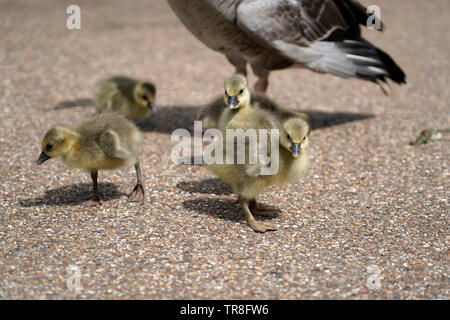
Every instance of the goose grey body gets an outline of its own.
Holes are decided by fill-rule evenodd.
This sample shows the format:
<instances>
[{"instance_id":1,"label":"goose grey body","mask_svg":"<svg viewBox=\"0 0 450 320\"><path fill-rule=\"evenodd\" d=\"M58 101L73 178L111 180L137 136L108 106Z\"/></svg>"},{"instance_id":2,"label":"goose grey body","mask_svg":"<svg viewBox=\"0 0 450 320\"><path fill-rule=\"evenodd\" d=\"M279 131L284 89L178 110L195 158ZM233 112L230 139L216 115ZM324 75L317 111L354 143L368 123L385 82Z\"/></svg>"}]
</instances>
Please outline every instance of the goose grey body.
<instances>
[{"instance_id":1,"label":"goose grey body","mask_svg":"<svg viewBox=\"0 0 450 320\"><path fill-rule=\"evenodd\" d=\"M388 55L362 38L360 34L360 24L365 26L367 19L366 9L355 0L188 0L168 0L174 12L190 32L212 49L223 53L239 72L246 74L246 63L250 64L254 73L259 79L255 87L256 91L266 91L269 71L295 66L305 67L317 72L333 74L345 78L355 77L366 80L375 81L389 78L398 83L405 83L405 74Z\"/></svg>"}]
</instances>

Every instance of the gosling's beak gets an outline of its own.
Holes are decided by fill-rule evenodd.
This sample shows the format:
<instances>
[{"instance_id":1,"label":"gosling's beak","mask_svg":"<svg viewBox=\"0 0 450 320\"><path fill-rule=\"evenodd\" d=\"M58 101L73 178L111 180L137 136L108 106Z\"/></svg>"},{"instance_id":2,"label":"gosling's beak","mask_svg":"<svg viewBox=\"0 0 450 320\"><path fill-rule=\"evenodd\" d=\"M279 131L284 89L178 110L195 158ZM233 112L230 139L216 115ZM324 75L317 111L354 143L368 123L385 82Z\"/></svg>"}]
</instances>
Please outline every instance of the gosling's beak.
<instances>
[{"instance_id":1,"label":"gosling's beak","mask_svg":"<svg viewBox=\"0 0 450 320\"><path fill-rule=\"evenodd\" d=\"M152 110L150 111L154 111L156 108L154 102L148 102L147 105L148 108Z\"/></svg>"},{"instance_id":2,"label":"gosling's beak","mask_svg":"<svg viewBox=\"0 0 450 320\"><path fill-rule=\"evenodd\" d=\"M237 97L235 96L229 96L228 99L228 108L233 109L237 107L238 101Z\"/></svg>"},{"instance_id":3,"label":"gosling's beak","mask_svg":"<svg viewBox=\"0 0 450 320\"><path fill-rule=\"evenodd\" d=\"M39 165L50 159L50 157L44 152L42 152L36 162Z\"/></svg>"},{"instance_id":4,"label":"gosling's beak","mask_svg":"<svg viewBox=\"0 0 450 320\"><path fill-rule=\"evenodd\" d=\"M292 155L294 158L298 158L300 154L300 144L298 143L292 143L291 146L291 151Z\"/></svg>"}]
</instances>

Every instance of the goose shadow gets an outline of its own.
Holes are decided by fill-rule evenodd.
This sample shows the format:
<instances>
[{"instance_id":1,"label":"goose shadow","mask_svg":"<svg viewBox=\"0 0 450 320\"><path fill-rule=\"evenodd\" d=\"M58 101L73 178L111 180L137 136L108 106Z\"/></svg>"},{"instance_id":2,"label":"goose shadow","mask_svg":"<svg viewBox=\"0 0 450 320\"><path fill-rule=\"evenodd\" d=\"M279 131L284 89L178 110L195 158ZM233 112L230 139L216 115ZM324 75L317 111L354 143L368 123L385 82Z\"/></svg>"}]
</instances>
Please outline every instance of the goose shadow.
<instances>
[{"instance_id":1,"label":"goose shadow","mask_svg":"<svg viewBox=\"0 0 450 320\"><path fill-rule=\"evenodd\" d=\"M189 106L158 106L156 112L143 119L136 121L136 125L144 132L154 132L170 134L176 129L183 128L189 130L192 126L197 114L201 107ZM357 121L374 118L375 114L336 112L325 112L309 110L297 110L305 113L310 117L311 127L312 130L329 127L342 124L349 122ZM89 98L80 98L78 99L61 101L54 106L53 110L58 110L76 107L83 107L94 106L93 100Z\"/></svg>"},{"instance_id":2,"label":"goose shadow","mask_svg":"<svg viewBox=\"0 0 450 320\"><path fill-rule=\"evenodd\" d=\"M189 106L160 106L155 113L137 122L138 127L145 132L154 132L170 134L175 130L181 128L188 129L192 127L197 114L201 107ZM310 118L312 130L329 127L342 124L349 122L357 121L374 118L375 114L338 112L325 112L309 110L297 110L307 114Z\"/></svg>"},{"instance_id":3,"label":"goose shadow","mask_svg":"<svg viewBox=\"0 0 450 320\"><path fill-rule=\"evenodd\" d=\"M144 132L154 132L170 134L175 130L181 128L188 129L192 126L200 107L188 106L157 106L156 111L149 116L136 122L137 126Z\"/></svg>"},{"instance_id":4,"label":"goose shadow","mask_svg":"<svg viewBox=\"0 0 450 320\"><path fill-rule=\"evenodd\" d=\"M188 210L193 211L197 213L207 215L224 220L232 221L237 222L241 221L245 221L244 215L242 209L240 205L236 200L232 199L204 198L199 199L195 199L185 200L183 203L183 207ZM281 210L276 207L264 204L258 203L258 206L263 206L268 209L274 212L274 217L279 216L281 214ZM272 217L268 217L256 216L258 220L270 220L274 218Z\"/></svg>"},{"instance_id":5,"label":"goose shadow","mask_svg":"<svg viewBox=\"0 0 450 320\"><path fill-rule=\"evenodd\" d=\"M46 190L44 196L35 198L21 199L19 200L19 204L24 207L30 207L46 205L60 206L69 205L77 205L89 201L92 197L92 184L83 183L79 184L61 187L56 189ZM119 198L125 194L117 190L116 184L105 182L103 183L99 183L99 190L103 195L102 200L106 201Z\"/></svg>"},{"instance_id":6,"label":"goose shadow","mask_svg":"<svg viewBox=\"0 0 450 320\"><path fill-rule=\"evenodd\" d=\"M217 178L210 178L205 180L197 181L183 181L177 184L177 188L189 193L193 194L198 193L206 194L225 195L229 195L233 193L229 185Z\"/></svg>"},{"instance_id":7,"label":"goose shadow","mask_svg":"<svg viewBox=\"0 0 450 320\"><path fill-rule=\"evenodd\" d=\"M373 114L359 113L335 112L324 112L318 111L307 110L301 111L308 115L310 119L311 126L311 130L329 127L342 124L349 122L358 121L372 118L377 117Z\"/></svg>"},{"instance_id":8,"label":"goose shadow","mask_svg":"<svg viewBox=\"0 0 450 320\"><path fill-rule=\"evenodd\" d=\"M94 106L94 102L92 99L88 98L78 98L80 99L66 100L57 103L53 108L53 110L58 110L70 108L79 107L83 107Z\"/></svg>"}]
</instances>

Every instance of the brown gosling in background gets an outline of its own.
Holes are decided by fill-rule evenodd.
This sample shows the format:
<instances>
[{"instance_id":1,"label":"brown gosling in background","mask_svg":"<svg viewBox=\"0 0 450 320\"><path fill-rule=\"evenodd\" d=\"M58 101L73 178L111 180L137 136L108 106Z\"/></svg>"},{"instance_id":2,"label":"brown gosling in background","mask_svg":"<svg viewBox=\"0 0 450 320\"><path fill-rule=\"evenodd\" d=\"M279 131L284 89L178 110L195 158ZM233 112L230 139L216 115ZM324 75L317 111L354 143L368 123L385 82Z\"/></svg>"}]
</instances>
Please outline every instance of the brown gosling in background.
<instances>
[{"instance_id":1,"label":"brown gosling in background","mask_svg":"<svg viewBox=\"0 0 450 320\"><path fill-rule=\"evenodd\" d=\"M219 128L223 133L224 141L218 141L214 143L223 143L224 160L226 156L225 129L279 129L279 144L272 146L268 138L268 151L279 148L279 163L278 170L274 175L261 175L261 168L266 165L261 163L259 158L257 164L249 164L247 155L245 164L237 164L236 157L231 165L226 162L222 164L206 164L206 168L231 185L233 190L238 196L239 201L244 211L245 217L251 228L257 232L264 232L272 230L276 230L276 226L270 222L257 221L252 214L270 216L268 210L258 210L256 206L256 198L267 187L274 184L282 184L296 181L305 171L307 167L308 159L306 148L308 141L307 135L309 131L309 127L306 121L300 117L287 118L282 120L272 112L250 106L250 96L245 78L241 76L233 76L225 81L225 93L227 97L228 107L222 114L219 121ZM257 151L262 142L257 138ZM235 139L233 148L237 148ZM248 142L245 147L248 151Z\"/></svg>"},{"instance_id":2,"label":"brown gosling in background","mask_svg":"<svg viewBox=\"0 0 450 320\"><path fill-rule=\"evenodd\" d=\"M97 179L99 170L110 170L134 164L137 177L137 183L133 190L129 195L128 200L131 201L143 202L145 197L139 159L140 132L136 126L119 114L110 112L92 116L82 121L73 129L63 126L55 126L48 130L43 139L42 144L42 151L36 163L39 165L52 158L61 157L65 164L71 168L79 168L90 172L93 183L93 198L92 204L96 204L100 203L100 197Z\"/></svg>"},{"instance_id":3,"label":"brown gosling in background","mask_svg":"<svg viewBox=\"0 0 450 320\"><path fill-rule=\"evenodd\" d=\"M118 113L129 119L136 120L140 119L148 115L156 109L154 104L156 93L156 88L153 83L146 81L140 81L125 77L117 76L99 82L95 88L94 102L98 112L113 111Z\"/></svg>"}]
</instances>

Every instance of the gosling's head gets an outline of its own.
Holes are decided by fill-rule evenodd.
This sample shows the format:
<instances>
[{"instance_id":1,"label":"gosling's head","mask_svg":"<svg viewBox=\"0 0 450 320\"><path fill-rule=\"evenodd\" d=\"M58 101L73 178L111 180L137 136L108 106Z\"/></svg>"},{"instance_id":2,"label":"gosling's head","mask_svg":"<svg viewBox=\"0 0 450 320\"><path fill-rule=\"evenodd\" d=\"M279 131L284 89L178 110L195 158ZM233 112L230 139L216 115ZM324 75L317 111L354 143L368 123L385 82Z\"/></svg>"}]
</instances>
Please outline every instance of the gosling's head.
<instances>
[{"instance_id":1,"label":"gosling's head","mask_svg":"<svg viewBox=\"0 0 450 320\"><path fill-rule=\"evenodd\" d=\"M246 79L243 75L237 74L232 76L225 81L224 88L225 89L224 96L224 100L225 104L231 109L235 109L248 106L250 102L250 93L247 87L247 83Z\"/></svg>"},{"instance_id":2,"label":"gosling's head","mask_svg":"<svg viewBox=\"0 0 450 320\"><path fill-rule=\"evenodd\" d=\"M154 84L149 82L143 81L144 82L140 82L135 86L134 91L134 98L137 104L152 111L156 110L155 109L155 104L154 104L156 93L156 88Z\"/></svg>"},{"instance_id":3,"label":"gosling's head","mask_svg":"<svg viewBox=\"0 0 450 320\"><path fill-rule=\"evenodd\" d=\"M298 158L302 150L306 148L308 144L308 139L309 127L307 123L303 120L299 118L292 118L283 123L283 131L281 134L281 143L283 147L290 151L294 158Z\"/></svg>"},{"instance_id":4,"label":"gosling's head","mask_svg":"<svg viewBox=\"0 0 450 320\"><path fill-rule=\"evenodd\" d=\"M71 130L61 126L56 126L47 131L44 137L41 145L42 147L42 151L37 161L38 166L51 158L65 155L69 153L72 147L74 140L74 134Z\"/></svg>"}]
</instances>

